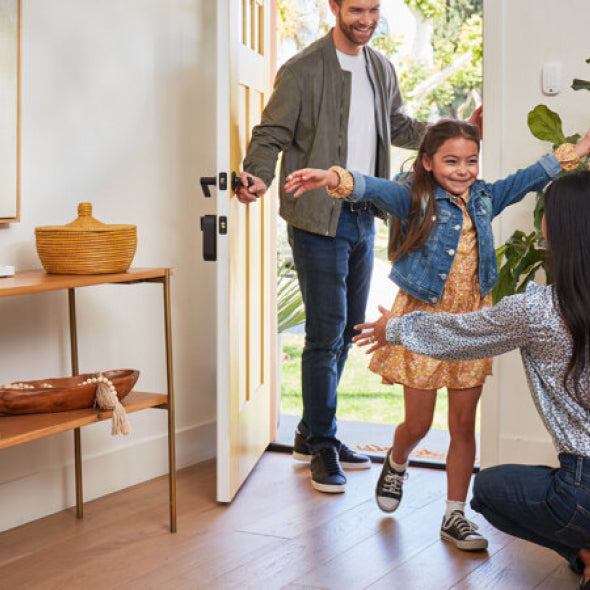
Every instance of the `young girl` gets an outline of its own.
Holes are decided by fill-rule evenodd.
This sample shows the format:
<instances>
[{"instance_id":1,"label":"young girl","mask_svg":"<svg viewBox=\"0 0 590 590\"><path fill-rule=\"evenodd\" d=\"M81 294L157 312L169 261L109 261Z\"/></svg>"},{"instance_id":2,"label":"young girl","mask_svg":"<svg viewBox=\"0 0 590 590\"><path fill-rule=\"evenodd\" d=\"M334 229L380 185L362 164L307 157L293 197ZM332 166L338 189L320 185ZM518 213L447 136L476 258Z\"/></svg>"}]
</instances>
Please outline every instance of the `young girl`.
<instances>
[{"instance_id":1,"label":"young girl","mask_svg":"<svg viewBox=\"0 0 590 590\"><path fill-rule=\"evenodd\" d=\"M479 135L476 127L462 121L442 120L428 129L417 154L413 175L408 182L399 183L347 172L336 166L329 170L305 169L294 172L287 178L286 189L297 197L309 189L326 186L332 197L369 201L398 218L390 246L390 254L394 262L390 277L401 287L392 312L398 316L414 311L462 313L481 309L491 304L491 290L497 279L497 269L491 224L491 220L509 205L519 201L530 191L540 190L561 171L560 160L566 168L575 167L580 156L586 153L586 146L564 146L554 155L543 156L537 163L495 183L486 183L477 180L479 169ZM487 541L464 516L464 507L475 456L475 418L477 405L485 377L491 373L491 360L436 361L396 345L374 360L374 364L386 365L388 380L404 385L405 420L395 429L393 445L387 454L376 488L377 504L385 512L394 512L400 503L409 455L431 427L438 388L448 388L450 445L447 457L447 506L440 535L465 551L487 549Z\"/></svg>"},{"instance_id":2,"label":"young girl","mask_svg":"<svg viewBox=\"0 0 590 590\"><path fill-rule=\"evenodd\" d=\"M356 327L365 331L354 338L359 344L371 346L369 352L388 342L403 345L417 353L434 356L439 359L476 359L500 354L519 347L535 405L559 453L559 468L525 465L502 465L482 470L475 478L471 506L499 529L507 533L552 549L567 559L573 570L583 574L578 589L590 590L590 389L590 194L590 171L571 173L554 182L545 192L543 232L549 244L554 285L545 287L530 284L525 293L505 298L495 306L478 312L460 315L412 313L396 319L384 308L382 317L376 322ZM590 143L588 134L584 141Z\"/></svg>"}]
</instances>

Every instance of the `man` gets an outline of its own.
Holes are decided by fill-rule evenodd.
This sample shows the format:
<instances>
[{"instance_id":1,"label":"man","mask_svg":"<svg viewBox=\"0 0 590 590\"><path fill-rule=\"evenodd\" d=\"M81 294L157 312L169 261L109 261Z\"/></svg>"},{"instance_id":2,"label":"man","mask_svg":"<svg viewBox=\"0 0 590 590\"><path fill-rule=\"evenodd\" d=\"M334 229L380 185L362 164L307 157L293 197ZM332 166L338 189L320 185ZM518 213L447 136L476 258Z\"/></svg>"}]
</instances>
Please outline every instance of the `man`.
<instances>
[{"instance_id":1,"label":"man","mask_svg":"<svg viewBox=\"0 0 590 590\"><path fill-rule=\"evenodd\" d=\"M280 214L286 221L306 314L306 336L302 359L302 383L303 415L295 435L294 458L311 461L311 484L318 491L333 493L344 492L346 481L342 468L370 468L370 458L354 452L336 438L337 387L354 333L353 325L363 322L373 265L374 217L378 212L372 205L360 205L329 197L323 188L308 192L297 200L284 192L286 174L303 167L326 168L335 165L386 178L390 178L390 144L411 148L418 146L426 125L406 116L394 67L384 56L366 46L375 31L380 15L380 0L328 0L337 23L329 34L312 44L288 61L278 72L273 93L263 113L261 123L253 129L251 141L243 164L242 185L237 191L237 198L244 203L252 202L266 191L273 179L278 153L283 153L280 175Z\"/></svg>"}]
</instances>

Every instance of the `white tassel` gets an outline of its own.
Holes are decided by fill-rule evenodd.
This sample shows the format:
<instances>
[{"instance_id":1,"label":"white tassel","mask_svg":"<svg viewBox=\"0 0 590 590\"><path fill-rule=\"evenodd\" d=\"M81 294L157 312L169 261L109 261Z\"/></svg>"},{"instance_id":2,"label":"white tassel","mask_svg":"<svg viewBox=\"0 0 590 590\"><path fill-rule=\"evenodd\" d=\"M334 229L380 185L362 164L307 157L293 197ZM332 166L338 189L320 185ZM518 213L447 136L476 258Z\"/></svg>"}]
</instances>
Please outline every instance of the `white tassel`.
<instances>
[{"instance_id":1,"label":"white tassel","mask_svg":"<svg viewBox=\"0 0 590 590\"><path fill-rule=\"evenodd\" d=\"M112 435L122 434L127 436L131 431L125 409L118 399L114 385L105 377L101 373L97 373L96 384L97 382L96 397L96 404L103 410L113 410L112 423Z\"/></svg>"}]
</instances>

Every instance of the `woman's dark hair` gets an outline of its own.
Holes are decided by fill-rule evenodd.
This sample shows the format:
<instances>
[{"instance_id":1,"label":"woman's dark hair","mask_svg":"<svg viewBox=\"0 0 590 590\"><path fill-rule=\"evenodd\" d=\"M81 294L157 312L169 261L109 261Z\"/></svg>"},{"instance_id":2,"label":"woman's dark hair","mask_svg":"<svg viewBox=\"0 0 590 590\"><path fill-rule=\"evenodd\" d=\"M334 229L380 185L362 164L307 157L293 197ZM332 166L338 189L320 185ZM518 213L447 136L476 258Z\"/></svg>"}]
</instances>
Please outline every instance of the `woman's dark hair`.
<instances>
[{"instance_id":1,"label":"woman's dark hair","mask_svg":"<svg viewBox=\"0 0 590 590\"><path fill-rule=\"evenodd\" d=\"M479 150L479 131L477 127L465 121L450 119L442 119L428 128L422 140L413 167L413 174L411 198L409 212L407 219L407 226L402 232L402 221L398 218L394 218L388 252L389 258L392 262L407 252L418 250L423 247L432 232L438 211L434 195L436 183L431 173L424 168L422 160L425 154L432 159L434 155L447 140L461 137L475 142Z\"/></svg>"},{"instance_id":2,"label":"woman's dark hair","mask_svg":"<svg viewBox=\"0 0 590 590\"><path fill-rule=\"evenodd\" d=\"M573 351L565 373L563 383L567 392L579 401L579 383L581 374L589 364L590 348L590 171L579 171L564 176L552 183L545 192L544 201L546 233L550 252L554 294L556 298L559 312L571 336Z\"/></svg>"}]
</instances>

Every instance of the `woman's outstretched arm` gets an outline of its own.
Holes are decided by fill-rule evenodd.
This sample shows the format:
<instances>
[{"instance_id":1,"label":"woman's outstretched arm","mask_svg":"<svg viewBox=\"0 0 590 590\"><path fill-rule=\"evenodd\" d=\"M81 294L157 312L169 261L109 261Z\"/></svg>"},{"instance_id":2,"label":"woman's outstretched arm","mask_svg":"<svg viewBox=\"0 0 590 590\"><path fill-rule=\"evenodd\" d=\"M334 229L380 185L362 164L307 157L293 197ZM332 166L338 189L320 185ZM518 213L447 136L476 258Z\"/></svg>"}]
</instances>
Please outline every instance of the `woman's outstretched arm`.
<instances>
[{"instance_id":1,"label":"woman's outstretched arm","mask_svg":"<svg viewBox=\"0 0 590 590\"><path fill-rule=\"evenodd\" d=\"M526 293L503 298L497 305L474 312L461 314L443 313L413 312L399 318L391 316L390 312L380 307L382 316L374 322L358 325L354 328L363 331L352 339L360 346L368 346L369 353L386 344L400 344L414 352L442 360L470 360L495 356L526 345L529 339Z\"/></svg>"}]
</instances>

